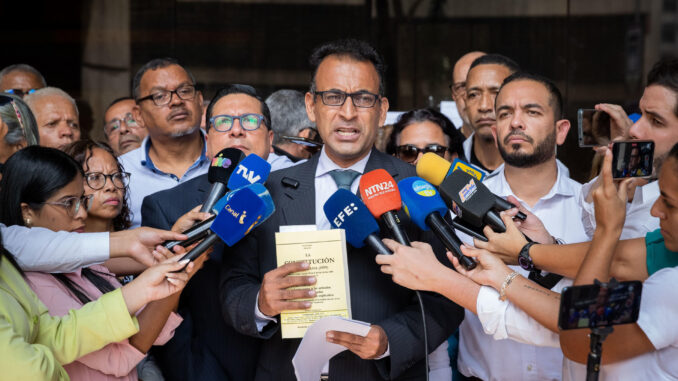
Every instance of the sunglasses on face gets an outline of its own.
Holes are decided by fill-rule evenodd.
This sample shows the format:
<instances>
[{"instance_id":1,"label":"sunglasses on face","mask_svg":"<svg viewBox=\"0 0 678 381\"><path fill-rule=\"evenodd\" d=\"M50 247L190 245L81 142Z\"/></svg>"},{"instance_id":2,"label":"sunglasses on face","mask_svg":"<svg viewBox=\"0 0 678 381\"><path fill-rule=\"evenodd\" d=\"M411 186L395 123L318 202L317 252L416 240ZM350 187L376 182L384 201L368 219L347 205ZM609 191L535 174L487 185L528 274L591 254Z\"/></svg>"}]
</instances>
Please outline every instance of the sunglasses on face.
<instances>
[{"instance_id":1,"label":"sunglasses on face","mask_svg":"<svg viewBox=\"0 0 678 381\"><path fill-rule=\"evenodd\" d=\"M436 144L430 144L423 148L420 148L414 145L410 144L401 145L396 148L397 157L406 162L411 163L415 161L420 153L424 154L425 153L432 152L436 154L441 157L444 157L445 153L448 149L448 147Z\"/></svg>"}]
</instances>

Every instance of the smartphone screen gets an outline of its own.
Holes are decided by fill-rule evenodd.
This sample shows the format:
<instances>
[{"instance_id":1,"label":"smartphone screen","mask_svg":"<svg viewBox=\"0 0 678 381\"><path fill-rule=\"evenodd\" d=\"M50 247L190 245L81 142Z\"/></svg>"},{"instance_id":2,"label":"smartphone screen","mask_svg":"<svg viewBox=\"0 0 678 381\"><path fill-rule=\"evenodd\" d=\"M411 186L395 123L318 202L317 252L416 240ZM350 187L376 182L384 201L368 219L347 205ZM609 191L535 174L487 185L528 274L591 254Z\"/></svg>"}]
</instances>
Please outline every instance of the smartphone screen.
<instances>
[{"instance_id":1,"label":"smartphone screen","mask_svg":"<svg viewBox=\"0 0 678 381\"><path fill-rule=\"evenodd\" d=\"M612 147L613 157L612 170L613 178L617 179L631 177L647 177L651 175L653 171L654 141L620 141L614 142Z\"/></svg>"},{"instance_id":2,"label":"smartphone screen","mask_svg":"<svg viewBox=\"0 0 678 381\"><path fill-rule=\"evenodd\" d=\"M613 289L607 286L593 285L572 286L564 288L561 297L558 326L562 330L602 327L616 325L633 323L637 321L639 313L642 285L640 281L619 282Z\"/></svg>"},{"instance_id":3,"label":"smartphone screen","mask_svg":"<svg viewBox=\"0 0 678 381\"><path fill-rule=\"evenodd\" d=\"M578 109L578 125L579 147L590 147L607 145L610 141L610 118L608 114L603 111L599 111L594 109Z\"/></svg>"}]
</instances>

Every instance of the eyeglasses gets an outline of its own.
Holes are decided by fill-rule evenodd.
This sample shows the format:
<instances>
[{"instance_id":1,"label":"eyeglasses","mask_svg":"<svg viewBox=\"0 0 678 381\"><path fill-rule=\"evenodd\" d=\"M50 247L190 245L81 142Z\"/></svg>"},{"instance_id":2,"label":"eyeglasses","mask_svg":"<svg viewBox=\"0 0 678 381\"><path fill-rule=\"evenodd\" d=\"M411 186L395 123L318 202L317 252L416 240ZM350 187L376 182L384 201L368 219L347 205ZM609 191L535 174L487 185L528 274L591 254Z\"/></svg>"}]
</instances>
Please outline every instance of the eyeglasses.
<instances>
[{"instance_id":1,"label":"eyeglasses","mask_svg":"<svg viewBox=\"0 0 678 381\"><path fill-rule=\"evenodd\" d=\"M315 91L314 94L320 96L323 103L328 106L342 106L347 98L350 96L355 107L364 108L372 108L380 97L378 94L374 94L366 91L360 91L352 93L348 93L336 90L330 90L328 91Z\"/></svg>"},{"instance_id":2,"label":"eyeglasses","mask_svg":"<svg viewBox=\"0 0 678 381\"><path fill-rule=\"evenodd\" d=\"M399 158L404 161L410 163L414 162L417 158L420 152L423 154L424 153L432 152L436 154L441 157L444 157L445 152L448 150L448 147L436 144L430 144L423 148L420 148L411 144L407 144L396 147L396 153Z\"/></svg>"},{"instance_id":3,"label":"eyeglasses","mask_svg":"<svg viewBox=\"0 0 678 381\"><path fill-rule=\"evenodd\" d=\"M100 190L105 186L107 179L111 178L110 179L115 187L119 189L124 189L128 186L130 177L130 173L126 172L118 172L110 174L106 174L99 172L91 172L85 174L85 180L87 184L91 189L96 190Z\"/></svg>"},{"instance_id":4,"label":"eyeglasses","mask_svg":"<svg viewBox=\"0 0 678 381\"><path fill-rule=\"evenodd\" d=\"M123 119L116 118L108 122L104 127L104 131L106 135L110 135L115 132L119 132L123 122L129 128L137 128L139 127L136 121L131 113L127 113Z\"/></svg>"},{"instance_id":5,"label":"eyeglasses","mask_svg":"<svg viewBox=\"0 0 678 381\"><path fill-rule=\"evenodd\" d=\"M257 130L260 126L263 120L265 119L263 115L252 113L247 114L243 114L239 116L227 115L217 115L211 118L210 117L210 122L216 131L223 132L227 132L231 130L236 120L239 120L241 126L244 130L251 131Z\"/></svg>"},{"instance_id":6,"label":"eyeglasses","mask_svg":"<svg viewBox=\"0 0 678 381\"><path fill-rule=\"evenodd\" d=\"M26 95L34 93L37 90L35 89L30 89L26 91L25 91L21 89L8 89L4 91L7 93L12 94L22 98Z\"/></svg>"},{"instance_id":7,"label":"eyeglasses","mask_svg":"<svg viewBox=\"0 0 678 381\"><path fill-rule=\"evenodd\" d=\"M449 85L450 90L452 91L452 95L456 97L462 95L465 90L465 88L466 82L459 82Z\"/></svg>"},{"instance_id":8,"label":"eyeglasses","mask_svg":"<svg viewBox=\"0 0 678 381\"><path fill-rule=\"evenodd\" d=\"M156 90L153 94L137 99L136 104L149 99L157 106L163 106L168 104L171 102L172 94L176 94L180 99L185 100L191 100L195 97L196 91L195 86L191 85L183 85L174 90Z\"/></svg>"},{"instance_id":9,"label":"eyeglasses","mask_svg":"<svg viewBox=\"0 0 678 381\"><path fill-rule=\"evenodd\" d=\"M41 204L59 206L65 209L67 213L70 217L75 217L78 213L80 209L81 205L85 205L85 210L89 212L93 195L89 195L85 196L84 195L80 197L72 197L62 200L64 201L45 202Z\"/></svg>"}]
</instances>

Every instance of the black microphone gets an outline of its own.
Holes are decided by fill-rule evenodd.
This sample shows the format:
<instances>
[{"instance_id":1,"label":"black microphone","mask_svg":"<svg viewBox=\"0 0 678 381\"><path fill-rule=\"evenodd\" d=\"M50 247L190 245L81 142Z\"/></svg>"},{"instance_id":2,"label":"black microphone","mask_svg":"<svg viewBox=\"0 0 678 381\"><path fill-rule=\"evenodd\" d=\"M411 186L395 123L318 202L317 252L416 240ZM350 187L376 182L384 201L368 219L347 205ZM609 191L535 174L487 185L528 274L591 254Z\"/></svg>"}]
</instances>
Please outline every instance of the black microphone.
<instances>
[{"instance_id":1,"label":"black microphone","mask_svg":"<svg viewBox=\"0 0 678 381\"><path fill-rule=\"evenodd\" d=\"M446 214L448 209L444 202L436 190L432 185L421 178L417 177L409 177L398 182L405 210L412 221L416 225L423 231L431 230L451 253L458 259L460 263L465 269L470 270L476 267L476 262L471 258L464 255L461 250L462 243L448 223L441 217Z\"/></svg>"},{"instance_id":2,"label":"black microphone","mask_svg":"<svg viewBox=\"0 0 678 381\"><path fill-rule=\"evenodd\" d=\"M229 179L236 168L238 163L245 157L244 153L238 149L234 148L226 148L221 151L212 159L212 163L208 170L208 180L213 185L199 212L209 212L217 201L226 193Z\"/></svg>"}]
</instances>

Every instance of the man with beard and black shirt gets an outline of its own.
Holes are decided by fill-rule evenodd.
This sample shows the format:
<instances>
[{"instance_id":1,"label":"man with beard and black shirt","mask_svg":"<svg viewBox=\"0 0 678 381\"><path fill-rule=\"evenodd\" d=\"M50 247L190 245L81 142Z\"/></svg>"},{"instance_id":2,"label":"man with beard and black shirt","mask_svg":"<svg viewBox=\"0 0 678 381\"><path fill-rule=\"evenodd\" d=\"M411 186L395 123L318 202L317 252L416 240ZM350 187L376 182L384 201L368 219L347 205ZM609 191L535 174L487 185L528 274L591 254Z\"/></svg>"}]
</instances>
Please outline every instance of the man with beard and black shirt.
<instances>
[{"instance_id":1,"label":"man with beard and black shirt","mask_svg":"<svg viewBox=\"0 0 678 381\"><path fill-rule=\"evenodd\" d=\"M562 116L562 98L560 92L551 81L542 77L518 72L505 79L496 96L496 125L492 127L498 146L498 151L504 161L484 182L489 190L501 197L512 196L529 212L539 217L548 232L568 243L586 241L587 237L580 218L579 198L582 185L570 179L556 159L556 146L563 143L570 128L570 122ZM561 379L562 353L558 348L543 348L507 340L495 340L482 329L483 316L468 311L460 328L459 370L464 374L487 380L498 380ZM497 297L480 292L477 302L479 306L498 302ZM533 240L540 243L553 243L557 239L542 230L542 236L531 236ZM571 284L571 279L563 279L552 288L558 292L565 286ZM527 277L530 269L513 266L514 270Z\"/></svg>"}]
</instances>

